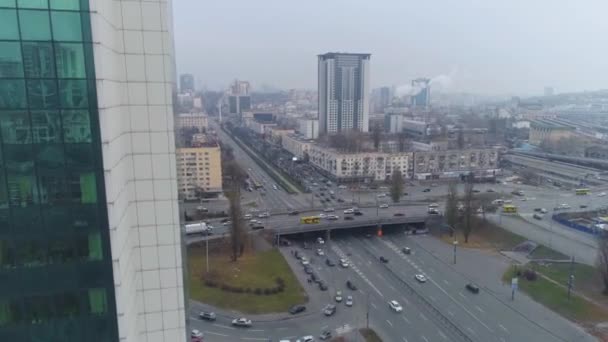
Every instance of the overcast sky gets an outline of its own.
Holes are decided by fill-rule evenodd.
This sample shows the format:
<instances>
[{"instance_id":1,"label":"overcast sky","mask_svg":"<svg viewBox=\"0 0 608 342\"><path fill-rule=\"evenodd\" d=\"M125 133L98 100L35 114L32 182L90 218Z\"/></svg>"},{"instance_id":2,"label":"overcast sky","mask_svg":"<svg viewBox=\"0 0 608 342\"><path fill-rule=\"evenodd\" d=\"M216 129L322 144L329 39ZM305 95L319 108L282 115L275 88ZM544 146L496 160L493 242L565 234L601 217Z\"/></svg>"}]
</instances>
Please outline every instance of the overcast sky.
<instances>
[{"instance_id":1,"label":"overcast sky","mask_svg":"<svg viewBox=\"0 0 608 342\"><path fill-rule=\"evenodd\" d=\"M251 81L258 88L264 85L282 88L317 88L317 54L333 51L371 53L371 87L406 84L414 77L449 76L449 81L443 83L446 90L454 92L462 91L489 94L540 94L545 86L553 86L557 92L591 90L608 87L608 0L293 0L173 0L177 71L194 73L198 83L210 89L224 87L235 78Z\"/></svg>"}]
</instances>

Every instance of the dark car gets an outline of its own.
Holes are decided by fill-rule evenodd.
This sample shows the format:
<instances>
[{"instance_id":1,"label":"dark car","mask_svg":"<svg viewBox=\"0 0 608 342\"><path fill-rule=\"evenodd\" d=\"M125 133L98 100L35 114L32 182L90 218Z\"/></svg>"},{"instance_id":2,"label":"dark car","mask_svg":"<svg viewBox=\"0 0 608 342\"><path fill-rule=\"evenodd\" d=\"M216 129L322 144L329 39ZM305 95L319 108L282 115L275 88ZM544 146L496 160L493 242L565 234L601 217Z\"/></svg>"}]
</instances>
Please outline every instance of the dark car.
<instances>
[{"instance_id":1,"label":"dark car","mask_svg":"<svg viewBox=\"0 0 608 342\"><path fill-rule=\"evenodd\" d=\"M432 190L430 188L426 188L421 191L423 192L429 192Z\"/></svg>"},{"instance_id":2,"label":"dark car","mask_svg":"<svg viewBox=\"0 0 608 342\"><path fill-rule=\"evenodd\" d=\"M466 285L465 288L469 291L476 294L479 293L479 287L477 285L470 283Z\"/></svg>"},{"instance_id":3,"label":"dark car","mask_svg":"<svg viewBox=\"0 0 608 342\"><path fill-rule=\"evenodd\" d=\"M299 260L301 257L302 256L299 251L295 250L293 254L295 258Z\"/></svg>"},{"instance_id":4,"label":"dark car","mask_svg":"<svg viewBox=\"0 0 608 342\"><path fill-rule=\"evenodd\" d=\"M587 205L583 204L582 203L579 207L582 209L588 208L587 207Z\"/></svg>"},{"instance_id":5,"label":"dark car","mask_svg":"<svg viewBox=\"0 0 608 342\"><path fill-rule=\"evenodd\" d=\"M293 216L298 215L299 215L299 211L294 211L296 210L289 212L289 215Z\"/></svg>"},{"instance_id":6,"label":"dark car","mask_svg":"<svg viewBox=\"0 0 608 342\"><path fill-rule=\"evenodd\" d=\"M215 321L216 319L216 314L213 312L204 312L204 311L199 313L199 318L205 320L211 321Z\"/></svg>"},{"instance_id":7,"label":"dark car","mask_svg":"<svg viewBox=\"0 0 608 342\"><path fill-rule=\"evenodd\" d=\"M221 223L225 223L229 221L229 219L227 218L225 218L220 221Z\"/></svg>"},{"instance_id":8,"label":"dark car","mask_svg":"<svg viewBox=\"0 0 608 342\"><path fill-rule=\"evenodd\" d=\"M409 247L406 247L402 248L402 251L403 253L408 255L411 254L411 249Z\"/></svg>"},{"instance_id":9,"label":"dark car","mask_svg":"<svg viewBox=\"0 0 608 342\"><path fill-rule=\"evenodd\" d=\"M357 288L354 283L349 280L346 283L347 288L353 291L356 291L357 289Z\"/></svg>"},{"instance_id":10,"label":"dark car","mask_svg":"<svg viewBox=\"0 0 608 342\"><path fill-rule=\"evenodd\" d=\"M355 211L354 214L356 216L362 216L363 214L363 213L359 211Z\"/></svg>"},{"instance_id":11,"label":"dark car","mask_svg":"<svg viewBox=\"0 0 608 342\"><path fill-rule=\"evenodd\" d=\"M326 259L326 265L331 267L335 266L335 263L330 259Z\"/></svg>"},{"instance_id":12,"label":"dark car","mask_svg":"<svg viewBox=\"0 0 608 342\"><path fill-rule=\"evenodd\" d=\"M351 216L344 216L344 220L353 220L355 219Z\"/></svg>"},{"instance_id":13,"label":"dark car","mask_svg":"<svg viewBox=\"0 0 608 342\"><path fill-rule=\"evenodd\" d=\"M337 201L341 203L345 201L341 198L338 198Z\"/></svg>"},{"instance_id":14,"label":"dark car","mask_svg":"<svg viewBox=\"0 0 608 342\"><path fill-rule=\"evenodd\" d=\"M294 305L289 309L289 313L293 315L303 312L307 309L306 308L304 305Z\"/></svg>"},{"instance_id":15,"label":"dark car","mask_svg":"<svg viewBox=\"0 0 608 342\"><path fill-rule=\"evenodd\" d=\"M409 195L408 192L404 192L403 194L404 196L408 196Z\"/></svg>"},{"instance_id":16,"label":"dark car","mask_svg":"<svg viewBox=\"0 0 608 342\"><path fill-rule=\"evenodd\" d=\"M402 213L395 213L394 216L404 216L404 214Z\"/></svg>"},{"instance_id":17,"label":"dark car","mask_svg":"<svg viewBox=\"0 0 608 342\"><path fill-rule=\"evenodd\" d=\"M388 263L388 259L383 256L379 256L381 257L379 258L381 262L386 263Z\"/></svg>"},{"instance_id":18,"label":"dark car","mask_svg":"<svg viewBox=\"0 0 608 342\"><path fill-rule=\"evenodd\" d=\"M481 190L475 189L473 189L473 193L479 193L480 191Z\"/></svg>"},{"instance_id":19,"label":"dark car","mask_svg":"<svg viewBox=\"0 0 608 342\"><path fill-rule=\"evenodd\" d=\"M320 290L322 291L326 291L328 288L328 286L323 282L319 282L318 285Z\"/></svg>"},{"instance_id":20,"label":"dark car","mask_svg":"<svg viewBox=\"0 0 608 342\"><path fill-rule=\"evenodd\" d=\"M314 270L308 265L306 266L305 266L304 270L306 274L313 274L314 272Z\"/></svg>"},{"instance_id":21,"label":"dark car","mask_svg":"<svg viewBox=\"0 0 608 342\"><path fill-rule=\"evenodd\" d=\"M255 225L250 228L253 230L261 230L265 228L263 225Z\"/></svg>"},{"instance_id":22,"label":"dark car","mask_svg":"<svg viewBox=\"0 0 608 342\"><path fill-rule=\"evenodd\" d=\"M319 337L322 340L327 340L333 337L331 331L327 330L326 330L322 332Z\"/></svg>"},{"instance_id":23,"label":"dark car","mask_svg":"<svg viewBox=\"0 0 608 342\"><path fill-rule=\"evenodd\" d=\"M321 283L323 282L319 276L315 273L314 272L310 274L310 278L312 282L317 283Z\"/></svg>"}]
</instances>

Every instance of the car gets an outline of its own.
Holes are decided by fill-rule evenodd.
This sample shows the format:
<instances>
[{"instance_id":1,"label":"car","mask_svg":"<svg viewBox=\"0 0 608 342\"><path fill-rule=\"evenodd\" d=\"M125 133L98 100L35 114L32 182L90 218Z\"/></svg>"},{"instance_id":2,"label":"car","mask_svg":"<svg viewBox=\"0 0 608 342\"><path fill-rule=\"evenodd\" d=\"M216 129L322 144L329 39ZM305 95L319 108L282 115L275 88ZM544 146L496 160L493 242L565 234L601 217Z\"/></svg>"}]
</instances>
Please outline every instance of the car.
<instances>
[{"instance_id":1,"label":"car","mask_svg":"<svg viewBox=\"0 0 608 342\"><path fill-rule=\"evenodd\" d=\"M324 244L325 242L323 238L319 237L318 237L316 241L317 241L318 244Z\"/></svg>"},{"instance_id":2,"label":"car","mask_svg":"<svg viewBox=\"0 0 608 342\"><path fill-rule=\"evenodd\" d=\"M351 281L349 279L346 283L347 288L353 291L356 291L357 289L356 285Z\"/></svg>"},{"instance_id":3,"label":"car","mask_svg":"<svg viewBox=\"0 0 608 342\"><path fill-rule=\"evenodd\" d=\"M543 208L541 208L540 212L544 214L547 213L547 209Z\"/></svg>"},{"instance_id":4,"label":"car","mask_svg":"<svg viewBox=\"0 0 608 342\"><path fill-rule=\"evenodd\" d=\"M252 215L250 214L246 214L242 217L245 219L251 219L252 217Z\"/></svg>"},{"instance_id":5,"label":"car","mask_svg":"<svg viewBox=\"0 0 608 342\"><path fill-rule=\"evenodd\" d=\"M203 333L197 329L193 329L191 332L191 337L194 338L201 338L203 337Z\"/></svg>"},{"instance_id":6,"label":"car","mask_svg":"<svg viewBox=\"0 0 608 342\"><path fill-rule=\"evenodd\" d=\"M403 309L401 305L395 300L391 300L390 302L389 300L389 306L393 311L398 312L398 313L403 311Z\"/></svg>"},{"instance_id":7,"label":"car","mask_svg":"<svg viewBox=\"0 0 608 342\"><path fill-rule=\"evenodd\" d=\"M488 188L486 191L486 192L491 193L495 192L495 190L491 188Z\"/></svg>"},{"instance_id":8,"label":"car","mask_svg":"<svg viewBox=\"0 0 608 342\"><path fill-rule=\"evenodd\" d=\"M542 220L543 219L543 215L541 214L535 213L534 215L533 213L533 218L538 220Z\"/></svg>"},{"instance_id":9,"label":"car","mask_svg":"<svg viewBox=\"0 0 608 342\"><path fill-rule=\"evenodd\" d=\"M407 255L411 254L411 249L408 247L404 247L403 249L402 247L402 252Z\"/></svg>"},{"instance_id":10,"label":"car","mask_svg":"<svg viewBox=\"0 0 608 342\"><path fill-rule=\"evenodd\" d=\"M253 230L261 230L265 228L263 225L257 224L255 225L254 225L250 228Z\"/></svg>"},{"instance_id":11,"label":"car","mask_svg":"<svg viewBox=\"0 0 608 342\"><path fill-rule=\"evenodd\" d=\"M475 294L479 293L479 287L476 285L472 283L468 283L465 287L467 290Z\"/></svg>"},{"instance_id":12,"label":"car","mask_svg":"<svg viewBox=\"0 0 608 342\"><path fill-rule=\"evenodd\" d=\"M339 198L336 200L340 203L343 203L345 201L343 200L345 199Z\"/></svg>"},{"instance_id":13,"label":"car","mask_svg":"<svg viewBox=\"0 0 608 342\"><path fill-rule=\"evenodd\" d=\"M342 212L345 214L353 214L354 212L355 211L351 208L347 209Z\"/></svg>"},{"instance_id":14,"label":"car","mask_svg":"<svg viewBox=\"0 0 608 342\"><path fill-rule=\"evenodd\" d=\"M318 282L318 286L321 291L327 291L328 289L328 287L324 282L320 281L322 282Z\"/></svg>"},{"instance_id":15,"label":"car","mask_svg":"<svg viewBox=\"0 0 608 342\"><path fill-rule=\"evenodd\" d=\"M306 257L303 257L299 260L301 260L301 264L305 266L310 264L310 263Z\"/></svg>"},{"instance_id":16,"label":"car","mask_svg":"<svg viewBox=\"0 0 608 342\"><path fill-rule=\"evenodd\" d=\"M353 306L353 297L349 295L346 300L345 303L346 306L351 307Z\"/></svg>"},{"instance_id":17,"label":"car","mask_svg":"<svg viewBox=\"0 0 608 342\"><path fill-rule=\"evenodd\" d=\"M535 213L536 212L540 212L541 210L541 208L534 208Z\"/></svg>"},{"instance_id":18,"label":"car","mask_svg":"<svg viewBox=\"0 0 608 342\"><path fill-rule=\"evenodd\" d=\"M596 196L600 197L604 197L608 194L605 192L601 192Z\"/></svg>"},{"instance_id":19,"label":"car","mask_svg":"<svg viewBox=\"0 0 608 342\"><path fill-rule=\"evenodd\" d=\"M359 211L355 211L354 214L356 216L362 216L363 214L363 213Z\"/></svg>"},{"instance_id":20,"label":"car","mask_svg":"<svg viewBox=\"0 0 608 342\"><path fill-rule=\"evenodd\" d=\"M328 207L330 208L326 208L322 211L327 212L334 212L335 210L334 208Z\"/></svg>"},{"instance_id":21,"label":"car","mask_svg":"<svg viewBox=\"0 0 608 342\"><path fill-rule=\"evenodd\" d=\"M300 212L296 210L292 211L290 211L289 214L291 216L295 216L300 214Z\"/></svg>"},{"instance_id":22,"label":"car","mask_svg":"<svg viewBox=\"0 0 608 342\"><path fill-rule=\"evenodd\" d=\"M313 273L310 274L310 280L313 282L318 284L318 283L322 282L322 280L317 274L313 272Z\"/></svg>"},{"instance_id":23,"label":"car","mask_svg":"<svg viewBox=\"0 0 608 342\"><path fill-rule=\"evenodd\" d=\"M578 206L580 207L579 208L583 209L587 208L587 205L583 204L582 204Z\"/></svg>"},{"instance_id":24,"label":"car","mask_svg":"<svg viewBox=\"0 0 608 342\"><path fill-rule=\"evenodd\" d=\"M229 219L227 218L222 219L220 222L223 223L229 222Z\"/></svg>"},{"instance_id":25,"label":"car","mask_svg":"<svg viewBox=\"0 0 608 342\"><path fill-rule=\"evenodd\" d=\"M559 206L559 207L563 209L569 209L571 208L569 204L564 203Z\"/></svg>"},{"instance_id":26,"label":"car","mask_svg":"<svg viewBox=\"0 0 608 342\"><path fill-rule=\"evenodd\" d=\"M394 216L399 217L405 216L404 213L394 213L393 217Z\"/></svg>"},{"instance_id":27,"label":"car","mask_svg":"<svg viewBox=\"0 0 608 342\"><path fill-rule=\"evenodd\" d=\"M278 190L278 187L275 185L272 186L274 190Z\"/></svg>"},{"instance_id":28,"label":"car","mask_svg":"<svg viewBox=\"0 0 608 342\"><path fill-rule=\"evenodd\" d=\"M324 330L319 336L320 339L323 340L327 340L331 338L332 338L332 334L330 330Z\"/></svg>"},{"instance_id":29,"label":"car","mask_svg":"<svg viewBox=\"0 0 608 342\"><path fill-rule=\"evenodd\" d=\"M243 318L237 318L231 321L233 326L244 327L251 327L252 323L252 321L246 318L241 317Z\"/></svg>"},{"instance_id":30,"label":"car","mask_svg":"<svg viewBox=\"0 0 608 342\"><path fill-rule=\"evenodd\" d=\"M342 302L343 298L342 296L342 292L339 290L337 290L334 298L336 302Z\"/></svg>"},{"instance_id":31,"label":"car","mask_svg":"<svg viewBox=\"0 0 608 342\"><path fill-rule=\"evenodd\" d=\"M205 320L211 321L215 321L216 319L216 314L213 312L207 312L203 311L199 313L199 318Z\"/></svg>"},{"instance_id":32,"label":"car","mask_svg":"<svg viewBox=\"0 0 608 342\"><path fill-rule=\"evenodd\" d=\"M227 226L231 224L231 221L229 220L222 223L223 226Z\"/></svg>"},{"instance_id":33,"label":"car","mask_svg":"<svg viewBox=\"0 0 608 342\"><path fill-rule=\"evenodd\" d=\"M301 254L298 250L295 250L293 253L294 257L299 260L299 258L300 260L302 256Z\"/></svg>"},{"instance_id":34,"label":"car","mask_svg":"<svg viewBox=\"0 0 608 342\"><path fill-rule=\"evenodd\" d=\"M294 305L289 309L289 313L293 315L303 312L307 309L306 308L304 305Z\"/></svg>"},{"instance_id":35,"label":"car","mask_svg":"<svg viewBox=\"0 0 608 342\"><path fill-rule=\"evenodd\" d=\"M314 342L314 337L310 335L306 336L303 336L301 339L301 342ZM298 340L299 342L300 340L300 339Z\"/></svg>"},{"instance_id":36,"label":"car","mask_svg":"<svg viewBox=\"0 0 608 342\"><path fill-rule=\"evenodd\" d=\"M338 220L339 218L339 216L335 215L329 215L325 218L328 220Z\"/></svg>"},{"instance_id":37,"label":"car","mask_svg":"<svg viewBox=\"0 0 608 342\"><path fill-rule=\"evenodd\" d=\"M345 185L339 185L338 188L341 189L347 189L347 186Z\"/></svg>"},{"instance_id":38,"label":"car","mask_svg":"<svg viewBox=\"0 0 608 342\"><path fill-rule=\"evenodd\" d=\"M311 245L306 242L303 243L303 248L306 249L310 249L312 248Z\"/></svg>"},{"instance_id":39,"label":"car","mask_svg":"<svg viewBox=\"0 0 608 342\"><path fill-rule=\"evenodd\" d=\"M384 203L380 205L379 208L389 208L389 205L385 203Z\"/></svg>"},{"instance_id":40,"label":"car","mask_svg":"<svg viewBox=\"0 0 608 342\"><path fill-rule=\"evenodd\" d=\"M321 213L317 215L319 218L324 218L327 216L323 213Z\"/></svg>"},{"instance_id":41,"label":"car","mask_svg":"<svg viewBox=\"0 0 608 342\"><path fill-rule=\"evenodd\" d=\"M258 218L266 218L270 217L270 214L267 212L262 213L258 214Z\"/></svg>"},{"instance_id":42,"label":"car","mask_svg":"<svg viewBox=\"0 0 608 342\"><path fill-rule=\"evenodd\" d=\"M335 265L335 264L332 260L328 258L327 260L326 258L326 265L332 267L336 266Z\"/></svg>"},{"instance_id":43,"label":"car","mask_svg":"<svg viewBox=\"0 0 608 342\"><path fill-rule=\"evenodd\" d=\"M388 263L388 259L383 256L381 256L380 255L379 260L384 263Z\"/></svg>"},{"instance_id":44,"label":"car","mask_svg":"<svg viewBox=\"0 0 608 342\"><path fill-rule=\"evenodd\" d=\"M421 191L427 193L431 191L431 189L430 188L426 188Z\"/></svg>"},{"instance_id":45,"label":"car","mask_svg":"<svg viewBox=\"0 0 608 342\"><path fill-rule=\"evenodd\" d=\"M350 216L344 216L344 220L354 220L354 217Z\"/></svg>"},{"instance_id":46,"label":"car","mask_svg":"<svg viewBox=\"0 0 608 342\"><path fill-rule=\"evenodd\" d=\"M425 283L427 280L427 278L422 274L416 274L415 277L416 280L421 283Z\"/></svg>"},{"instance_id":47,"label":"car","mask_svg":"<svg viewBox=\"0 0 608 342\"><path fill-rule=\"evenodd\" d=\"M314 272L313 268L309 265L306 265L304 268L304 272L307 274L313 274Z\"/></svg>"},{"instance_id":48,"label":"car","mask_svg":"<svg viewBox=\"0 0 608 342\"><path fill-rule=\"evenodd\" d=\"M330 304L329 304L324 307L323 312L325 315L326 316L332 316L336 311L336 305Z\"/></svg>"},{"instance_id":49,"label":"car","mask_svg":"<svg viewBox=\"0 0 608 342\"><path fill-rule=\"evenodd\" d=\"M345 259L341 259L340 258L339 263L342 268L348 268L349 266L349 264L347 260Z\"/></svg>"},{"instance_id":50,"label":"car","mask_svg":"<svg viewBox=\"0 0 608 342\"><path fill-rule=\"evenodd\" d=\"M323 250L322 249L318 249L317 248L316 253L318 256L322 256L325 255Z\"/></svg>"}]
</instances>

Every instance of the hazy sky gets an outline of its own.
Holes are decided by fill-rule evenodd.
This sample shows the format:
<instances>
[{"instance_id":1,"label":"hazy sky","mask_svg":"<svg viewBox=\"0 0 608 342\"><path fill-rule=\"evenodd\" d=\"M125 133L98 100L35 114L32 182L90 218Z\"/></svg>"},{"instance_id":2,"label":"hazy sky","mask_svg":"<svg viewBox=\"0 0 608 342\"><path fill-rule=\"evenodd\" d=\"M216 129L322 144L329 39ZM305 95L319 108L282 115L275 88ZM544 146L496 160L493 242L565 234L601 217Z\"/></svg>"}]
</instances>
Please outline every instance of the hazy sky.
<instances>
[{"instance_id":1,"label":"hazy sky","mask_svg":"<svg viewBox=\"0 0 608 342\"><path fill-rule=\"evenodd\" d=\"M413 78L447 75L451 81L444 83L449 91L465 91L489 94L541 94L545 85L553 86L557 92L591 90L608 87L608 0L602 0L281 0L173 0L176 49L178 72L189 72L195 75L199 84L212 88L224 87L235 78L251 81L254 86L266 85L283 88L317 88L317 54L333 51L371 53L371 87L406 84Z\"/></svg>"}]
</instances>

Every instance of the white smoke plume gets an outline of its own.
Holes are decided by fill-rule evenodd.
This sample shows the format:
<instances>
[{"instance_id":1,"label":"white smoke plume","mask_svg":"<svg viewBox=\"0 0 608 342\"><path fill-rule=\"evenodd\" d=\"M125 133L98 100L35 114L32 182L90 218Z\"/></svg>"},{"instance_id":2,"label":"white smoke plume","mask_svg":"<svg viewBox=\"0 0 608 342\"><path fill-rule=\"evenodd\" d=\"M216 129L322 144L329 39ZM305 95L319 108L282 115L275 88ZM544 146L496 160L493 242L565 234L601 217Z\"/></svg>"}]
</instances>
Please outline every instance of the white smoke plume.
<instances>
[{"instance_id":1,"label":"white smoke plume","mask_svg":"<svg viewBox=\"0 0 608 342\"><path fill-rule=\"evenodd\" d=\"M454 77L457 73L457 69L453 69L448 75L442 74L434 77L430 79L429 86L439 90L445 90L449 89L453 86L454 82ZM396 87L395 92L395 96L399 97L406 96L414 96L420 93L424 88L424 86L420 84L417 84L413 86L410 84L404 84Z\"/></svg>"}]
</instances>

